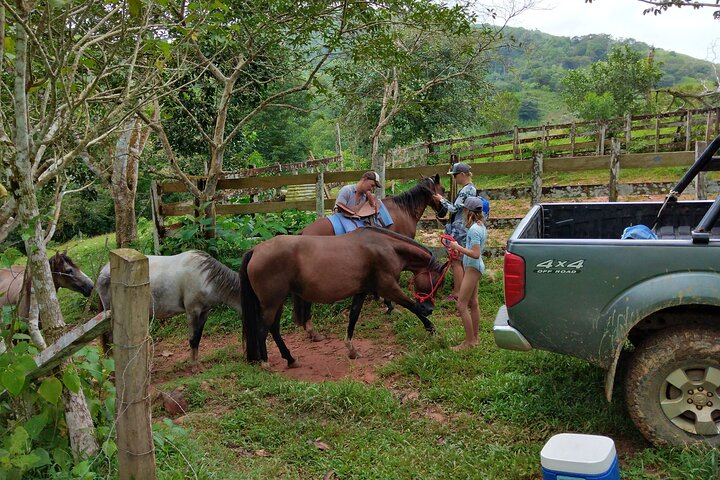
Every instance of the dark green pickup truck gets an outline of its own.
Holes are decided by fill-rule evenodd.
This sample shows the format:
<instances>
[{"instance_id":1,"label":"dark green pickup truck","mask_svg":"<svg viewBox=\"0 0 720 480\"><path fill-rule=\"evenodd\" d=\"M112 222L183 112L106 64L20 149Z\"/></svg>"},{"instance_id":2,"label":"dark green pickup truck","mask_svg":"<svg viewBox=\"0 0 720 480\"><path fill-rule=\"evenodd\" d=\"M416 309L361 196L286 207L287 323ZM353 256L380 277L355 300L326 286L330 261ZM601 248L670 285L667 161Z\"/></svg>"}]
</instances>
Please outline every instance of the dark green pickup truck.
<instances>
[{"instance_id":1,"label":"dark green pickup truck","mask_svg":"<svg viewBox=\"0 0 720 480\"><path fill-rule=\"evenodd\" d=\"M607 399L611 397L619 360L628 362L624 383L627 406L632 419L647 439L656 444L685 445L693 442L720 446L720 331L720 225L715 226L720 213L720 201L676 201L679 195L700 171L718 169L720 141L717 137L662 203L555 203L535 205L509 238L504 263L505 303L497 313L494 326L495 342L502 348L518 350L543 349L584 359L606 370L605 392ZM658 239L621 239L625 227L642 224L653 228Z\"/></svg>"}]
</instances>

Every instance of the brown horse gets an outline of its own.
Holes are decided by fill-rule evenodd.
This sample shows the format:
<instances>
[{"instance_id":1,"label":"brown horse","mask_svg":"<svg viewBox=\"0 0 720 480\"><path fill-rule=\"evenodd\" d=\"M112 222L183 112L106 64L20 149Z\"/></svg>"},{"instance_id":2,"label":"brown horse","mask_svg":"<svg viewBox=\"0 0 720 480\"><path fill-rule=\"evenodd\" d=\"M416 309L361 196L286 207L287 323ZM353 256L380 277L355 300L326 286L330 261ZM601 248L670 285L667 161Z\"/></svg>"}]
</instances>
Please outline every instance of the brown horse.
<instances>
[{"instance_id":1,"label":"brown horse","mask_svg":"<svg viewBox=\"0 0 720 480\"><path fill-rule=\"evenodd\" d=\"M382 200L394 222L387 229L410 238L415 238L418 223L429 205L438 215L442 209L442 204L433 198L436 193L444 196L445 191L441 184L439 175L437 174L433 177L423 177L417 184L407 191L394 196L390 196ZM293 300L295 321L300 325L304 325L307 335L314 341L321 341L324 337L313 329L311 318L312 304L294 296ZM333 236L334 232L331 222L327 217L323 217L310 224L301 231L300 235ZM391 313L393 306L386 298L387 313Z\"/></svg>"},{"instance_id":2,"label":"brown horse","mask_svg":"<svg viewBox=\"0 0 720 480\"><path fill-rule=\"evenodd\" d=\"M82 293L85 297L89 296L94 286L92 280L64 253L57 252L49 261L54 285L56 289L63 288L67 288ZM22 290L25 270L25 266L12 266L11 268L5 269L0 269L0 307L7 305L17 305L20 299Z\"/></svg>"},{"instance_id":3,"label":"brown horse","mask_svg":"<svg viewBox=\"0 0 720 480\"><path fill-rule=\"evenodd\" d=\"M284 302L289 293L307 302L332 303L349 297L353 297L345 342L350 359L359 356L352 344L352 337L366 294L375 292L413 312L421 321L428 332L434 333L434 327L428 318L433 309L432 296L443 281L446 265L440 264L426 247L408 238L384 229L369 226L338 237L279 236L258 245L245 254L240 270L243 326L247 360L267 362L266 335L270 332L289 368L297 365L280 335L280 319ZM422 300L416 301L405 295L398 283L401 272L406 270L413 272L413 285Z\"/></svg>"},{"instance_id":4,"label":"brown horse","mask_svg":"<svg viewBox=\"0 0 720 480\"><path fill-rule=\"evenodd\" d=\"M388 229L410 238L415 238L417 225L428 205L437 212L441 211L442 205L434 199L433 195L437 193L443 195L445 191L441 184L439 174L434 177L423 177L418 183L409 190L394 196L387 197L382 200L394 222ZM299 234L304 235L333 236L334 232L330 221L327 217L323 217L306 226Z\"/></svg>"}]
</instances>

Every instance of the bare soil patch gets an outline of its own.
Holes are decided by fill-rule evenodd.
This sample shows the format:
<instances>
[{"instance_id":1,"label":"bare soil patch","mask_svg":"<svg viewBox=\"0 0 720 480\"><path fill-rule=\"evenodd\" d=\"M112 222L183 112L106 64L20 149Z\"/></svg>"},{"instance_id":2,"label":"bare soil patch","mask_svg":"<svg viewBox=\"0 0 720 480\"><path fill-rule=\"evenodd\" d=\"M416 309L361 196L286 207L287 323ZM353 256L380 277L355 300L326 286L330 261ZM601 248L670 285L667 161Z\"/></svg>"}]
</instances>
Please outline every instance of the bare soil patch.
<instances>
[{"instance_id":1,"label":"bare soil patch","mask_svg":"<svg viewBox=\"0 0 720 480\"><path fill-rule=\"evenodd\" d=\"M381 327L382 331L375 334L372 339L355 337L353 343L362 357L352 360L347 357L347 349L344 343L344 334L337 334L323 331L326 336L325 340L318 342L311 342L301 330L284 333L283 338L299 366L290 369L270 338L268 344L269 370L289 378L312 382L335 381L343 379L350 379L372 384L378 380L377 367L388 363L401 353L401 348L396 342L389 323ZM181 338L155 339L151 374L153 384L159 384L178 377L192 376L194 372L189 362L190 352L187 340ZM243 345L236 334L204 335L200 347L200 369L208 368L220 357L227 360L227 356L214 355L221 349L240 360L243 356Z\"/></svg>"}]
</instances>

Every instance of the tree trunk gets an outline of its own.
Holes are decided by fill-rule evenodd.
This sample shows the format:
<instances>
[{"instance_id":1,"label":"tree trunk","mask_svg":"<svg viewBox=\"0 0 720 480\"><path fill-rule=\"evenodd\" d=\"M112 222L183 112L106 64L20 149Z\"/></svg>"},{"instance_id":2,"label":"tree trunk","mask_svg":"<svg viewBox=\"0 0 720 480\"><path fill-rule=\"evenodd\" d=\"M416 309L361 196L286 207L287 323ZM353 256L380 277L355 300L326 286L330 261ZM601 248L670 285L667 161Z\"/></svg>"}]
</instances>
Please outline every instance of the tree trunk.
<instances>
[{"instance_id":1,"label":"tree trunk","mask_svg":"<svg viewBox=\"0 0 720 480\"><path fill-rule=\"evenodd\" d=\"M26 85L27 59L28 53L27 34L19 23L17 27L14 97L15 117L15 139L16 153L14 161L11 166L14 186L13 194L18 206L18 216L23 226L33 226L33 233L25 242L28 258L28 265L31 271L33 288L48 333L47 337L51 343L61 334L64 323L53 282L44 241L44 235L34 188L30 158L30 137L27 110ZM78 456L92 455L99 449L94 433L94 427L82 389L78 394L64 393L68 400L65 404L66 421L72 450ZM26 18L30 12L22 12Z\"/></svg>"},{"instance_id":2,"label":"tree trunk","mask_svg":"<svg viewBox=\"0 0 720 480\"><path fill-rule=\"evenodd\" d=\"M132 242L137 241L137 228L135 206L137 187L139 163L139 158L148 137L148 129L143 127L139 120L135 118L130 118L124 124L119 137L116 143L111 180L111 188L114 204L116 227L116 243L118 248L128 248Z\"/></svg>"}]
</instances>

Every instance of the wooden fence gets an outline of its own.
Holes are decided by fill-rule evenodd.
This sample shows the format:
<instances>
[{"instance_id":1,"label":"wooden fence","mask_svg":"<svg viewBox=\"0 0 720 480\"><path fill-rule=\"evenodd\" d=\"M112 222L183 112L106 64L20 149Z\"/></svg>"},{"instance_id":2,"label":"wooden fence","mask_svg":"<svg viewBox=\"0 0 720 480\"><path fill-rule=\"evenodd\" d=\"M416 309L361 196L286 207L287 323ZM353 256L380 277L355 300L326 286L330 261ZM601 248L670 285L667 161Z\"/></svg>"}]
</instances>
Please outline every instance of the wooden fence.
<instances>
[{"instance_id":1,"label":"wooden fence","mask_svg":"<svg viewBox=\"0 0 720 480\"><path fill-rule=\"evenodd\" d=\"M286 209L296 209L306 211L316 211L319 217L334 206L334 198L326 198L324 185L329 182L345 183L354 182L362 175L363 171L346 171L342 172L324 172L277 176L223 179L218 182L219 192L253 189L265 190L293 185L315 185L316 199L281 201L269 201L253 203L218 202L214 208L217 215L234 215L279 212ZM610 169L612 160L616 163L615 177L619 179L619 168L685 167L693 163L696 155L694 151L604 155L558 158L545 158L540 175L550 172L565 172ZM166 225L168 216L193 215L197 212L193 202L188 200L171 202L164 201L165 196L187 191L183 182L163 182L152 184L153 209L158 242L174 228ZM533 174L533 159L512 161L473 163L472 168L474 177L520 174ZM451 163L403 168L387 168L385 180L408 180L417 179L421 176L446 175ZM490 199L501 198L500 194L489 191L487 195ZM223 197L233 199L232 194Z\"/></svg>"},{"instance_id":2,"label":"wooden fence","mask_svg":"<svg viewBox=\"0 0 720 480\"><path fill-rule=\"evenodd\" d=\"M648 115L627 116L602 122L582 122L524 127L516 127L512 130L457 139L449 139L389 150L384 158L387 166L394 167L405 165L424 165L446 162L448 158L466 162L481 161L497 161L531 159L533 152L541 151L545 157L609 155L610 138L621 138L621 150L630 153L640 153L670 151L690 151L695 141L709 141L720 133L720 108L706 108Z\"/></svg>"},{"instance_id":3,"label":"wooden fence","mask_svg":"<svg viewBox=\"0 0 720 480\"><path fill-rule=\"evenodd\" d=\"M584 122L516 128L512 131L434 142L390 151L385 156L385 163L380 170L383 181L416 179L421 175L445 174L452 163L462 161L473 163L474 176L523 174L532 172L532 158L539 153L544 157L544 172L611 169L611 160L615 165L610 175L618 176L618 168L652 168L664 166L688 166L694 161L695 153L691 151L696 141L706 141L720 133L720 108L679 111L653 115L627 116L602 123ZM260 169L229 174L219 180L214 211L219 215L269 213L290 209L315 211L319 217L334 206L334 199L329 197L327 186L358 181L363 171L344 171L324 172L324 165L343 161L338 141L338 156L302 163L303 167L317 168L318 172L290 175L278 175L283 167L275 166L264 171ZM161 239L178 227L179 223L168 224L167 217L198 214L199 206L191 200L184 184L178 181L153 183L151 192L156 251ZM291 194L283 201L255 201L255 193L288 187ZM242 203L242 195L251 195L252 203ZM192 177L192 181L203 184L205 177ZM413 167L399 168L406 163L413 163ZM618 152L610 151L613 142ZM315 198L307 198L315 191Z\"/></svg>"}]
</instances>

